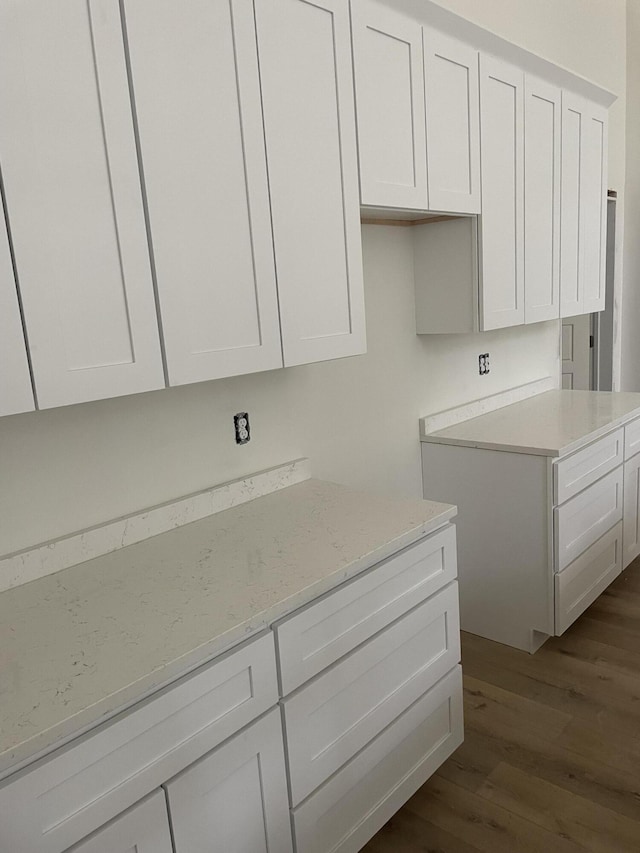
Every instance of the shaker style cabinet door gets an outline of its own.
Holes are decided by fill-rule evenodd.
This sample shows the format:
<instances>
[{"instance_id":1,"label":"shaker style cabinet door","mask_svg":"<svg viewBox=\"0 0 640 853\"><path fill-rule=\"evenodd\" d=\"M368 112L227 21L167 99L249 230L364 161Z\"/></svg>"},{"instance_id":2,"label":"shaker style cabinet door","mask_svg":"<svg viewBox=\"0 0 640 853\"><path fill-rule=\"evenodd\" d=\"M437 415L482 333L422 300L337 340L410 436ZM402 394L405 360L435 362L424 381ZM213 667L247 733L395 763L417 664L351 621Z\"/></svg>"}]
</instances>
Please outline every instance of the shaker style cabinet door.
<instances>
[{"instance_id":1,"label":"shaker style cabinet door","mask_svg":"<svg viewBox=\"0 0 640 853\"><path fill-rule=\"evenodd\" d=\"M561 317L603 311L605 304L606 222L608 135L607 110L565 91L562 98L562 181L561 222Z\"/></svg>"},{"instance_id":2,"label":"shaker style cabinet door","mask_svg":"<svg viewBox=\"0 0 640 853\"><path fill-rule=\"evenodd\" d=\"M482 189L480 311L480 327L485 331L524 323L524 75L518 68L481 54L480 63Z\"/></svg>"},{"instance_id":3,"label":"shaker style cabinet door","mask_svg":"<svg viewBox=\"0 0 640 853\"><path fill-rule=\"evenodd\" d=\"M282 367L282 360L253 9L246 0L125 0L123 4L140 141L169 383L174 385Z\"/></svg>"},{"instance_id":4,"label":"shaker style cabinet door","mask_svg":"<svg viewBox=\"0 0 640 853\"><path fill-rule=\"evenodd\" d=\"M525 244L525 323L531 323L558 318L560 313L559 301L560 279L560 183L561 139L560 132L561 90L531 76L525 76L525 202L524 236Z\"/></svg>"},{"instance_id":5,"label":"shaker style cabinet door","mask_svg":"<svg viewBox=\"0 0 640 853\"><path fill-rule=\"evenodd\" d=\"M605 305L606 255L607 197L608 128L607 109L588 103L584 115L582 152L584 161L582 197L584 208L584 313L604 311Z\"/></svg>"},{"instance_id":6,"label":"shaker style cabinet door","mask_svg":"<svg viewBox=\"0 0 640 853\"><path fill-rule=\"evenodd\" d=\"M429 208L438 211L468 213L481 213L480 186L480 157L478 51L465 43L449 38L430 28L423 28L426 105L427 161Z\"/></svg>"},{"instance_id":7,"label":"shaker style cabinet door","mask_svg":"<svg viewBox=\"0 0 640 853\"><path fill-rule=\"evenodd\" d=\"M21 318L5 222L0 203L0 416L30 411L34 409L34 402Z\"/></svg>"},{"instance_id":8,"label":"shaker style cabinet door","mask_svg":"<svg viewBox=\"0 0 640 853\"><path fill-rule=\"evenodd\" d=\"M285 367L363 353L366 347L354 101L348 0L255 0L255 7L281 325Z\"/></svg>"},{"instance_id":9,"label":"shaker style cabinet door","mask_svg":"<svg viewBox=\"0 0 640 853\"><path fill-rule=\"evenodd\" d=\"M419 23L372 0L359 0L352 4L354 53L360 170L361 200L363 205L387 206L400 208L427 209L427 173L422 44L422 29Z\"/></svg>"},{"instance_id":10,"label":"shaker style cabinet door","mask_svg":"<svg viewBox=\"0 0 640 853\"><path fill-rule=\"evenodd\" d=\"M3 0L0 11L0 150L9 219L39 408L45 408L164 387L164 379L119 7L115 0L66 0L55 4L45 0Z\"/></svg>"},{"instance_id":11,"label":"shaker style cabinet door","mask_svg":"<svg viewBox=\"0 0 640 853\"><path fill-rule=\"evenodd\" d=\"M280 714L276 708L267 715L174 778L166 786L176 853L286 853L293 853Z\"/></svg>"},{"instance_id":12,"label":"shaker style cabinet door","mask_svg":"<svg viewBox=\"0 0 640 853\"><path fill-rule=\"evenodd\" d=\"M85 840L69 849L68 853L173 853L164 792L159 790L148 798L117 818Z\"/></svg>"}]
</instances>

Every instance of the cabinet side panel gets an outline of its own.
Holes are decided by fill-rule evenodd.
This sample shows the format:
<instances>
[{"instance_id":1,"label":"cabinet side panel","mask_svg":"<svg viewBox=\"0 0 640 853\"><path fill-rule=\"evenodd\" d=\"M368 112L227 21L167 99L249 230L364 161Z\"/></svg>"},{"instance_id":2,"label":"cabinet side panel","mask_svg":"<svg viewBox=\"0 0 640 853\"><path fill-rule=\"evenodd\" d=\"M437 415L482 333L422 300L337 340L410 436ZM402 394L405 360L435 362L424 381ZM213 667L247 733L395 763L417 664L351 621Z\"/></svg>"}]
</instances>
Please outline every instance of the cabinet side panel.
<instances>
[{"instance_id":1,"label":"cabinet side panel","mask_svg":"<svg viewBox=\"0 0 640 853\"><path fill-rule=\"evenodd\" d=\"M457 528L461 624L463 630L529 651L533 650L532 631L553 635L553 593L549 543L548 482L547 461L545 457L472 448L423 443L422 450L424 496L428 499L446 501L458 505Z\"/></svg>"}]
</instances>

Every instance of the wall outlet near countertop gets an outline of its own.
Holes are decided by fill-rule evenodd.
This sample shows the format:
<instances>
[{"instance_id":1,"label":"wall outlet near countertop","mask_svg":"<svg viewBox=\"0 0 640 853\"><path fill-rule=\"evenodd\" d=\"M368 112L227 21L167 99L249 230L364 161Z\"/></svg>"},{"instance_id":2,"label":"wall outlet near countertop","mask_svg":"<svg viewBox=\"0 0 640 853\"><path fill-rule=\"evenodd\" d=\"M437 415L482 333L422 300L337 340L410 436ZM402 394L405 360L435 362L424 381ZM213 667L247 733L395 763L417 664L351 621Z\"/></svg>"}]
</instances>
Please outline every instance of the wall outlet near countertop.
<instances>
[{"instance_id":1,"label":"wall outlet near countertop","mask_svg":"<svg viewBox=\"0 0 640 853\"><path fill-rule=\"evenodd\" d=\"M489 357L489 352L483 353L478 355L479 367L479 375L483 376L490 372Z\"/></svg>"},{"instance_id":2,"label":"wall outlet near countertop","mask_svg":"<svg viewBox=\"0 0 640 853\"><path fill-rule=\"evenodd\" d=\"M234 415L235 437L236 443L240 445L248 443L250 440L250 431L249 416L248 412L241 412Z\"/></svg>"}]
</instances>

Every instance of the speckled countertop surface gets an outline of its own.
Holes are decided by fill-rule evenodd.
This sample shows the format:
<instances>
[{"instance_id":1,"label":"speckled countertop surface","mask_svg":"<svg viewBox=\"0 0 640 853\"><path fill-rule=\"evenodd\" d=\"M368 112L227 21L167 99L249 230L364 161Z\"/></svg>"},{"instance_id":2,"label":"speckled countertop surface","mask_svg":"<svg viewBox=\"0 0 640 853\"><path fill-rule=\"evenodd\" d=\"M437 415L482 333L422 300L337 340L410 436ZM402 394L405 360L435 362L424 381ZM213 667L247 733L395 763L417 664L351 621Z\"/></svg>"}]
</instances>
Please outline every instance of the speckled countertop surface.
<instances>
[{"instance_id":1,"label":"speckled countertop surface","mask_svg":"<svg viewBox=\"0 0 640 853\"><path fill-rule=\"evenodd\" d=\"M557 457L572 452L635 416L640 416L640 393L552 390L421 437L426 442L468 446Z\"/></svg>"},{"instance_id":2,"label":"speckled countertop surface","mask_svg":"<svg viewBox=\"0 0 640 853\"><path fill-rule=\"evenodd\" d=\"M455 514L455 508L441 503L387 499L312 479L0 594L0 776L41 754L212 657L445 523Z\"/></svg>"}]
</instances>

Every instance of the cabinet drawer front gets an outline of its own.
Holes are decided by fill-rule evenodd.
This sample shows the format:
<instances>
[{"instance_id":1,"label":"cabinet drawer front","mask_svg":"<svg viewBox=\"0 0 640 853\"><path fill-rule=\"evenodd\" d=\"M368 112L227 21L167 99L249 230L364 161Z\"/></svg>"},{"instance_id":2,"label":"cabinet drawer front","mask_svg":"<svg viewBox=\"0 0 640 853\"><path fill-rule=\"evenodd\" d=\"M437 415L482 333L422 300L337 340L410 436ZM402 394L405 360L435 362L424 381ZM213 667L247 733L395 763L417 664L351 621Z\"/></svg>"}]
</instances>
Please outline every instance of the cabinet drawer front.
<instances>
[{"instance_id":1,"label":"cabinet drawer front","mask_svg":"<svg viewBox=\"0 0 640 853\"><path fill-rule=\"evenodd\" d=\"M456 578L456 550L455 527L448 525L445 529L411 546L387 561L375 567L276 627L280 664L282 695L286 695L425 599Z\"/></svg>"},{"instance_id":2,"label":"cabinet drawer front","mask_svg":"<svg viewBox=\"0 0 640 853\"><path fill-rule=\"evenodd\" d=\"M555 634L560 635L570 626L613 580L622 570L622 522L618 524L604 535L570 565L555 576Z\"/></svg>"},{"instance_id":3,"label":"cabinet drawer front","mask_svg":"<svg viewBox=\"0 0 640 853\"><path fill-rule=\"evenodd\" d=\"M6 784L0 791L0 850L28 851L32 853L60 853L108 821L256 717L277 701L274 643L272 634L268 634L182 679L174 685L60 751Z\"/></svg>"},{"instance_id":4,"label":"cabinet drawer front","mask_svg":"<svg viewBox=\"0 0 640 853\"><path fill-rule=\"evenodd\" d=\"M640 418L639 418L627 424L624 429L624 455L625 461L640 452Z\"/></svg>"},{"instance_id":5,"label":"cabinet drawer front","mask_svg":"<svg viewBox=\"0 0 640 853\"><path fill-rule=\"evenodd\" d=\"M623 459L623 430L619 429L557 463L554 472L554 504L561 504L587 487L622 463Z\"/></svg>"},{"instance_id":6,"label":"cabinet drawer front","mask_svg":"<svg viewBox=\"0 0 640 853\"><path fill-rule=\"evenodd\" d=\"M453 667L460 659L459 638L458 590L456 582L415 609L306 686L284 703L293 805L297 804L323 782Z\"/></svg>"},{"instance_id":7,"label":"cabinet drawer front","mask_svg":"<svg viewBox=\"0 0 640 853\"><path fill-rule=\"evenodd\" d=\"M565 568L622 518L623 498L623 466L618 468L554 511L555 545L555 570L560 571Z\"/></svg>"},{"instance_id":8,"label":"cabinet drawer front","mask_svg":"<svg viewBox=\"0 0 640 853\"><path fill-rule=\"evenodd\" d=\"M417 789L422 785L463 741L462 678L459 665L427 693L419 699L361 752L304 803L292 812L297 849L310 853L356 853Z\"/></svg>"},{"instance_id":9,"label":"cabinet drawer front","mask_svg":"<svg viewBox=\"0 0 640 853\"><path fill-rule=\"evenodd\" d=\"M280 711L272 711L179 775L166 786L176 851L202 851L214 849L225 853L292 853L292 843Z\"/></svg>"}]
</instances>

